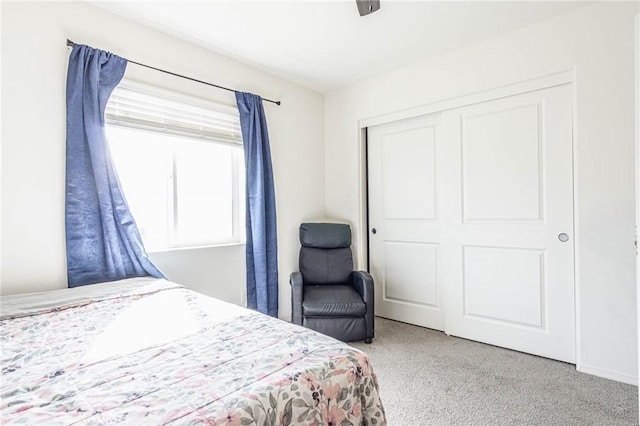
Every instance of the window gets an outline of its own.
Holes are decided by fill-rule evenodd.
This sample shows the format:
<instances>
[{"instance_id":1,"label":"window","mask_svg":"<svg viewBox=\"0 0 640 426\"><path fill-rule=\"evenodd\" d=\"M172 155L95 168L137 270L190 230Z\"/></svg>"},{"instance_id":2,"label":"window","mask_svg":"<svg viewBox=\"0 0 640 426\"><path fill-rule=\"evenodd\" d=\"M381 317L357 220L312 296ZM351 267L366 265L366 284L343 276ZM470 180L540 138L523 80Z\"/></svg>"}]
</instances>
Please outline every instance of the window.
<instances>
[{"instance_id":1,"label":"window","mask_svg":"<svg viewBox=\"0 0 640 426\"><path fill-rule=\"evenodd\" d=\"M123 83L114 91L106 107L106 130L112 157L123 189L147 250L156 251L174 248L244 242L244 163L238 110L191 98L182 97L137 85Z\"/></svg>"}]
</instances>

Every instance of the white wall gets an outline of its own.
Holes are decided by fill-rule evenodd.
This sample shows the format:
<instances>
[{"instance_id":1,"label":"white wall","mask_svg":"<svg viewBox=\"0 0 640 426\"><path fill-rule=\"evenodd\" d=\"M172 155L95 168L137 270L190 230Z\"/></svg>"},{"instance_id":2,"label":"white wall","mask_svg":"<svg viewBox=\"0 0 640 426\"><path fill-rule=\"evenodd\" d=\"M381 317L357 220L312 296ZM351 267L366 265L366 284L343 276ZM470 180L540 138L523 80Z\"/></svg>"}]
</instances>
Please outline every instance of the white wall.
<instances>
[{"instance_id":1,"label":"white wall","mask_svg":"<svg viewBox=\"0 0 640 426\"><path fill-rule=\"evenodd\" d=\"M2 3L2 150L2 292L6 294L62 288L66 287L64 227L65 89L66 68L69 50L65 45L66 38L115 52L124 57L204 80L282 101L282 106L265 103L271 141L277 199L280 285L280 317L290 317L289 272L297 270L298 238L297 229L301 221L324 216L323 95L282 80L272 75L133 22L83 2ZM244 245L156 253L151 256L171 279L208 294L238 303L245 282ZM125 78L144 81L166 88L234 105L235 99L232 93L200 85L129 64Z\"/></svg>"},{"instance_id":2,"label":"white wall","mask_svg":"<svg viewBox=\"0 0 640 426\"><path fill-rule=\"evenodd\" d=\"M637 381L637 341L634 233L634 131L633 22L639 6L629 2L596 4L510 34L329 93L325 98L326 209L329 216L344 217L357 224L360 219L358 121L572 69L576 71L576 133L577 155L575 159L577 182L576 228L578 335L578 368L582 371L632 383ZM361 238L361 229L356 229L355 240Z\"/></svg>"}]
</instances>

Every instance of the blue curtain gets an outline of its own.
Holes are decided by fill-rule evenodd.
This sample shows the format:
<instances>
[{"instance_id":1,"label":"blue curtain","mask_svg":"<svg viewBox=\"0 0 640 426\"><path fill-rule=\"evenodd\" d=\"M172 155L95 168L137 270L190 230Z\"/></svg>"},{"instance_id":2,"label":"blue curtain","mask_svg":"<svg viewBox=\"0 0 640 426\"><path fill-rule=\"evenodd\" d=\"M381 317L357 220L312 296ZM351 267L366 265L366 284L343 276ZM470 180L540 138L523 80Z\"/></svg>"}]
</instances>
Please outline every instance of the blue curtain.
<instances>
[{"instance_id":1,"label":"blue curtain","mask_svg":"<svg viewBox=\"0 0 640 426\"><path fill-rule=\"evenodd\" d=\"M68 283L69 287L140 276L164 277L146 255L136 224L129 210L114 169L105 136L104 115L106 104L111 93L123 77L127 64L126 60L115 55L83 45L75 45L70 55L67 78L67 130L66 153L66 213L65 217Z\"/></svg>"},{"instance_id":2,"label":"blue curtain","mask_svg":"<svg viewBox=\"0 0 640 426\"><path fill-rule=\"evenodd\" d=\"M239 111L243 139L246 171L246 196L247 200L246 225L246 235L247 303L248 307L277 318L278 308L277 230L274 186L268 132L261 97L252 94L236 92L236 100Z\"/></svg>"}]
</instances>

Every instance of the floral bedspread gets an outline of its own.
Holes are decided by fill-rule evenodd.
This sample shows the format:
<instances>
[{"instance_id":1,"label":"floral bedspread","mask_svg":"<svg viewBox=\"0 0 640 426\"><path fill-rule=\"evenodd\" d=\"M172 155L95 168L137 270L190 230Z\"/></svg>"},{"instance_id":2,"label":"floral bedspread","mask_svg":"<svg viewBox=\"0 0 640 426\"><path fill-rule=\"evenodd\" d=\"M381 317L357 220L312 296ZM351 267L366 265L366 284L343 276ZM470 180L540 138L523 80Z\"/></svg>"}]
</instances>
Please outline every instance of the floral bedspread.
<instances>
[{"instance_id":1,"label":"floral bedspread","mask_svg":"<svg viewBox=\"0 0 640 426\"><path fill-rule=\"evenodd\" d=\"M387 421L379 397L376 377L365 354L342 343L309 330L216 300L163 280L154 280L132 292L129 287L118 294L111 285L109 294L54 306L29 310L19 314L3 312L0 321L1 366L0 391L0 424L69 424L98 425L124 423L138 425L177 424L244 425L384 425Z\"/></svg>"}]
</instances>

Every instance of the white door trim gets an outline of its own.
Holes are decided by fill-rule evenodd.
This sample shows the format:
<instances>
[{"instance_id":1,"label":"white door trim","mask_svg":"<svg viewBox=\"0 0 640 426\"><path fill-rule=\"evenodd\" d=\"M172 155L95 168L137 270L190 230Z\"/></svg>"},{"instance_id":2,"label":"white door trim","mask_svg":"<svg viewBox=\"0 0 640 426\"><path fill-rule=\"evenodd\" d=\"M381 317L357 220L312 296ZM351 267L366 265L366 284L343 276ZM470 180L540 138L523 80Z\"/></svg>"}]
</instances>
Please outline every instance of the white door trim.
<instances>
[{"instance_id":1,"label":"white door trim","mask_svg":"<svg viewBox=\"0 0 640 426\"><path fill-rule=\"evenodd\" d=\"M636 14L634 18L634 44L635 94L635 151L636 161L635 165L636 191L636 240L638 240L638 230L640 227L640 78L638 74L640 71L640 43L638 39L640 36L640 14ZM640 259L638 256L638 250L636 247L636 286L637 308L638 328L639 332L638 337L638 357L640 361ZM638 384L639 378L636 375L634 384ZM638 369L640 373L640 362ZM639 396L639 405L640 403L640 394Z\"/></svg>"},{"instance_id":2,"label":"white door trim","mask_svg":"<svg viewBox=\"0 0 640 426\"><path fill-rule=\"evenodd\" d=\"M369 231L367 221L368 214L367 197L367 160L366 131L367 127L419 116L488 101L567 84L572 84L573 96L573 137L572 146L573 162L572 169L574 210L573 208L574 278L575 322L575 344L576 366L580 371L581 363L580 314L579 295L579 266L580 261L578 225L577 172L577 165L575 160L577 156L576 117L576 68L524 81L453 98L442 100L416 107L358 120L357 124L358 150L359 190L359 216L357 244L359 248L356 257L357 265L362 268L367 266L368 235Z\"/></svg>"}]
</instances>

